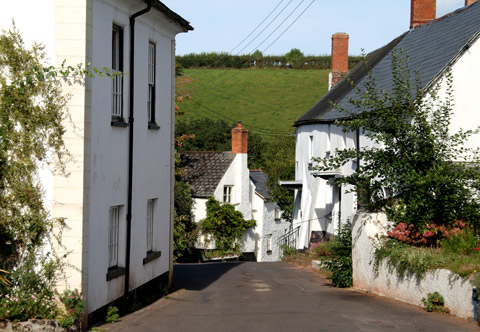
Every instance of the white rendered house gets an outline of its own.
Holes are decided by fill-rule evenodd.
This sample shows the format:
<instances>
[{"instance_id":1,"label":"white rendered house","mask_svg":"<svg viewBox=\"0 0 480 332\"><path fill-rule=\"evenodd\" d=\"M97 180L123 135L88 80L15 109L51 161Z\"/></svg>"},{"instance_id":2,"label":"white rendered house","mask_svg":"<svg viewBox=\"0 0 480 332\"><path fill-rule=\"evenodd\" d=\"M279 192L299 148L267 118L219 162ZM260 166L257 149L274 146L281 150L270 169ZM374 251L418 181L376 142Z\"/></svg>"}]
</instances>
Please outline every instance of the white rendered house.
<instances>
[{"instance_id":1,"label":"white rendered house","mask_svg":"<svg viewBox=\"0 0 480 332\"><path fill-rule=\"evenodd\" d=\"M247 164L248 132L239 121L236 128L232 128L232 151L180 151L181 163L185 173L185 180L191 186L194 203L194 221L199 222L206 217L206 203L209 197L213 197L220 202L233 204L237 210L241 212L246 220L256 219L256 226L249 229L244 233L241 248L243 254L254 254L257 261L280 261L280 254L278 240L290 227L290 223L285 221L280 218L281 213L275 203L268 199L268 191L266 187L266 174L258 170L249 170ZM204 236L200 236L196 249L215 249L213 241L205 241Z\"/></svg>"},{"instance_id":2,"label":"white rendered house","mask_svg":"<svg viewBox=\"0 0 480 332\"><path fill-rule=\"evenodd\" d=\"M340 223L351 219L357 208L356 195L348 191L352 188L340 187L335 184L335 179L353 173L361 161L353 162L331 172L319 172L313 169L312 158L327 158L335 153L335 149L360 148L373 144L361 132L345 133L334 122L346 116L331 105L332 102L355 113L355 109L348 100L358 98L358 92L350 85L349 80L362 89L368 76L363 63L358 64L348 73L348 35L340 33L332 36L332 71L331 80L333 87L313 106L295 122L296 132L296 181L287 181L282 183L295 191L295 198L292 228L299 227L299 238L296 244L299 249L308 248L315 235L326 238L335 233ZM480 44L478 40L480 33L480 3L466 0L466 6L435 20L435 0L412 0L411 28L388 44L367 55L366 59L379 90L391 91L392 81L392 54L395 52L409 58L408 65L413 70L417 70L423 87L427 89L440 85L439 97L445 96L445 76L450 70L453 80L454 100L453 115L450 127L452 131L475 129L480 125L480 102L477 91L480 84ZM476 137L468 142L467 146L476 148L480 145ZM430 8L426 12L417 8ZM341 79L342 73L347 75L345 79Z\"/></svg>"},{"instance_id":3,"label":"white rendered house","mask_svg":"<svg viewBox=\"0 0 480 332\"><path fill-rule=\"evenodd\" d=\"M26 41L38 41L44 43L51 63L57 66L65 61L66 65L88 64L100 68L104 66L123 74L115 78L105 77L87 78L84 83L64 87L65 93L72 94L67 107L71 118L66 123L65 143L73 158L67 165L68 176L45 174L42 179L53 217L65 217L67 226L61 238L69 253L67 259L70 266L65 272L67 281L58 288L79 288L86 299L86 309L90 319L101 312L110 304L117 300L130 298L133 293L156 284L168 284L172 271L173 183L174 157L173 144L175 60L175 36L179 33L193 30L189 23L157 0L51 0L47 1L25 1L6 5L2 13L2 28L9 28L13 16L20 32ZM42 18L42 24L33 24L29 15Z\"/></svg>"}]
</instances>

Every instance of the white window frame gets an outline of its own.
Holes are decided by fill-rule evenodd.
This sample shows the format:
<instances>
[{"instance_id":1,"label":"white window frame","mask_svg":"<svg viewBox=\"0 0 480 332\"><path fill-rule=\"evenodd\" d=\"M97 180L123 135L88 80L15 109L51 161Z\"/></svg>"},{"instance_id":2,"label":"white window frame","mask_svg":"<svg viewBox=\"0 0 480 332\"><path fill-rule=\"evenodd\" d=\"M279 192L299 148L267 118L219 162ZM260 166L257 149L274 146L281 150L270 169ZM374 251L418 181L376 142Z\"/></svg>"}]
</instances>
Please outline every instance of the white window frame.
<instances>
[{"instance_id":1,"label":"white window frame","mask_svg":"<svg viewBox=\"0 0 480 332\"><path fill-rule=\"evenodd\" d=\"M113 24L112 33L112 71L115 75L112 79L112 107L111 112L112 118L119 119L123 118L123 77L121 74L123 70L123 29L119 26Z\"/></svg>"},{"instance_id":2,"label":"white window frame","mask_svg":"<svg viewBox=\"0 0 480 332\"><path fill-rule=\"evenodd\" d=\"M108 235L109 233L108 242L108 251L109 263L108 267L114 267L118 266L119 246L120 224L120 218L121 206L111 206L109 210L109 218Z\"/></svg>"},{"instance_id":3,"label":"white window frame","mask_svg":"<svg viewBox=\"0 0 480 332\"><path fill-rule=\"evenodd\" d=\"M231 204L233 201L233 185L224 185L223 194L223 202Z\"/></svg>"},{"instance_id":4,"label":"white window frame","mask_svg":"<svg viewBox=\"0 0 480 332\"><path fill-rule=\"evenodd\" d=\"M277 204L275 207L275 220L280 220L281 218L281 209Z\"/></svg>"},{"instance_id":5,"label":"white window frame","mask_svg":"<svg viewBox=\"0 0 480 332\"><path fill-rule=\"evenodd\" d=\"M267 252L271 252L272 250L272 239L273 235L272 234L268 234L267 237Z\"/></svg>"},{"instance_id":6,"label":"white window frame","mask_svg":"<svg viewBox=\"0 0 480 332\"><path fill-rule=\"evenodd\" d=\"M155 199L149 199L147 202L146 226L146 237L147 253L153 251L154 247L154 217Z\"/></svg>"},{"instance_id":7,"label":"white window frame","mask_svg":"<svg viewBox=\"0 0 480 332\"><path fill-rule=\"evenodd\" d=\"M153 42L149 42L148 47L148 59L147 63L148 69L148 82L147 101L148 123L156 123L155 114L155 88L156 74L155 76L156 68L156 46Z\"/></svg>"}]
</instances>

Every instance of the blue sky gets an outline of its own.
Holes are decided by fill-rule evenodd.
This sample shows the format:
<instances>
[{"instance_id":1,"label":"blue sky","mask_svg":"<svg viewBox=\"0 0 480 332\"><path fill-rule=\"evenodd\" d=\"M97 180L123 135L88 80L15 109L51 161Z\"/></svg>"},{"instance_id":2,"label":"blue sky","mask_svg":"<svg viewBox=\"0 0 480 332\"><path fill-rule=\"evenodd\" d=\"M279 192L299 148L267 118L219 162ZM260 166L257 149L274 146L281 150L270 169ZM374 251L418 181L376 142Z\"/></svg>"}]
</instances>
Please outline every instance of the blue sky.
<instances>
[{"instance_id":1,"label":"blue sky","mask_svg":"<svg viewBox=\"0 0 480 332\"><path fill-rule=\"evenodd\" d=\"M283 54L294 48L298 48L305 54L329 54L331 46L331 34L344 31L350 35L349 53L358 55L364 50L368 53L384 45L408 29L410 21L410 0L302 0L242 0L161 0L164 4L190 22L196 30L177 36L177 54L181 55L190 53L211 52L225 52L245 54L252 52L257 48L265 54ZM465 0L437 0L437 18L463 6ZM278 4L277 8L270 16L246 41L234 48L265 19ZM289 2L289 4L278 17L263 33L259 33ZM270 45L306 8L304 13L277 41ZM285 19L285 23L267 39L267 37ZM298 4L298 8L287 20L286 18Z\"/></svg>"}]
</instances>

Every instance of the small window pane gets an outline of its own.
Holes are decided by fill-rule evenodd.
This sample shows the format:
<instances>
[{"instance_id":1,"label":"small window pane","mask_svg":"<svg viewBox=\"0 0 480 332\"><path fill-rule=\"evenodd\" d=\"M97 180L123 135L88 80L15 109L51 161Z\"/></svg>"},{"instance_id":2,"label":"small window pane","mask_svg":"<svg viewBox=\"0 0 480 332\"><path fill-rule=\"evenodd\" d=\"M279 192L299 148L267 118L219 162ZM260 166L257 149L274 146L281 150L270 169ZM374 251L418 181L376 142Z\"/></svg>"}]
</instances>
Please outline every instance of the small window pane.
<instances>
[{"instance_id":1,"label":"small window pane","mask_svg":"<svg viewBox=\"0 0 480 332\"><path fill-rule=\"evenodd\" d=\"M147 252L152 251L153 249L153 242L154 214L154 200L152 199L147 201L147 219L146 217L147 231L146 235L147 237Z\"/></svg>"},{"instance_id":2,"label":"small window pane","mask_svg":"<svg viewBox=\"0 0 480 332\"><path fill-rule=\"evenodd\" d=\"M108 242L109 258L109 267L118 266L118 258L119 236L119 228L120 210L120 206L114 206L110 207L109 214L109 238Z\"/></svg>"}]
</instances>

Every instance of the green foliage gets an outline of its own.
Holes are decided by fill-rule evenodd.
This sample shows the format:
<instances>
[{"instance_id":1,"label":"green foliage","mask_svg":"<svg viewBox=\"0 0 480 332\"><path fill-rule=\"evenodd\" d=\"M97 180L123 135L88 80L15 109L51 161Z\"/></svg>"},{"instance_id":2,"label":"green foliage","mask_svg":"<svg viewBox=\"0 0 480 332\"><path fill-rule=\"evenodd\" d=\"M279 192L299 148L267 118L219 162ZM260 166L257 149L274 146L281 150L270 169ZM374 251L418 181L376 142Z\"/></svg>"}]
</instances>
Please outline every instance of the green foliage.
<instances>
[{"instance_id":1,"label":"green foliage","mask_svg":"<svg viewBox=\"0 0 480 332\"><path fill-rule=\"evenodd\" d=\"M63 64L57 69L46 64L46 56L43 45L33 44L32 48L26 48L17 29L13 26L11 30L1 32L0 37L0 268L2 272L0 288L0 317L16 320L25 320L29 318L54 318L57 310L54 300L53 291L64 263L54 252L47 252L48 244L52 248L62 246L59 240L64 224L64 220L51 218L44 204L43 190L39 173L39 167L47 167L52 171L64 173L66 160L70 157L62 138L65 131L63 123L68 120L66 105L68 97L62 94L61 83L65 81L69 84L84 82L85 77L106 76L116 75L107 69L85 68L81 64L74 67Z\"/></svg>"},{"instance_id":2,"label":"green foliage","mask_svg":"<svg viewBox=\"0 0 480 332\"><path fill-rule=\"evenodd\" d=\"M287 244L282 244L280 247L282 253L282 257L285 258L285 257L294 256L297 254L297 250L294 246L290 246Z\"/></svg>"},{"instance_id":3,"label":"green foliage","mask_svg":"<svg viewBox=\"0 0 480 332\"><path fill-rule=\"evenodd\" d=\"M344 223L346 224L341 225L338 231L338 235L331 243L328 247L329 251L328 256L319 257L323 264L329 272L328 279L332 281L333 286L344 288L353 286L352 250L352 241L351 222Z\"/></svg>"},{"instance_id":4,"label":"green foliage","mask_svg":"<svg viewBox=\"0 0 480 332\"><path fill-rule=\"evenodd\" d=\"M116 322L119 318L119 314L118 313L119 309L115 306L109 306L107 310L107 314L105 319L106 323L112 323Z\"/></svg>"},{"instance_id":5,"label":"green foliage","mask_svg":"<svg viewBox=\"0 0 480 332\"><path fill-rule=\"evenodd\" d=\"M333 246L335 246L335 242L333 238L331 241L321 242L322 243L313 244L311 248L309 250L312 256L316 258L329 259L334 256L333 255Z\"/></svg>"},{"instance_id":6,"label":"green foliage","mask_svg":"<svg viewBox=\"0 0 480 332\"><path fill-rule=\"evenodd\" d=\"M236 127L236 124L230 124L223 120L214 120L205 117L188 121L182 119L176 122L175 134L176 138L185 134L190 135L194 135L194 137L184 142L179 146L177 146L177 151L231 151L231 132L232 128Z\"/></svg>"},{"instance_id":7,"label":"green foliage","mask_svg":"<svg viewBox=\"0 0 480 332\"><path fill-rule=\"evenodd\" d=\"M231 151L231 130L237 126L237 123L228 124L225 120L213 120L209 118L201 118L188 121L182 120L177 121L176 128L176 136L181 137L185 135L194 136L186 140L182 140L180 144L177 144L177 151ZM260 169L264 167L265 163L265 159L264 152L266 148L266 144L261 135L256 134L253 130L249 130L248 137L248 165L249 169Z\"/></svg>"},{"instance_id":8,"label":"green foliage","mask_svg":"<svg viewBox=\"0 0 480 332\"><path fill-rule=\"evenodd\" d=\"M454 234L446 238L441 241L441 246L447 253L459 255L474 255L479 256L478 251L478 240L475 233L472 229L465 229L460 233Z\"/></svg>"},{"instance_id":9,"label":"green foliage","mask_svg":"<svg viewBox=\"0 0 480 332\"><path fill-rule=\"evenodd\" d=\"M289 51L289 52L285 54L285 59L290 65L290 67L297 68L302 68L302 67L304 63L304 55L299 49L295 48L294 48Z\"/></svg>"},{"instance_id":10,"label":"green foliage","mask_svg":"<svg viewBox=\"0 0 480 332\"><path fill-rule=\"evenodd\" d=\"M265 153L265 172L268 176L267 186L268 186L270 193L270 198L277 203L283 212L282 217L287 220L292 220L293 202L293 192L277 184L281 180L295 180L295 135L277 135L274 139L275 143L269 145L269 146Z\"/></svg>"},{"instance_id":11,"label":"green foliage","mask_svg":"<svg viewBox=\"0 0 480 332\"><path fill-rule=\"evenodd\" d=\"M449 313L450 311L449 309L445 307L445 304L443 296L437 292L433 292L435 293L429 293L426 298L422 298L421 300L424 305L424 309L428 312L436 312Z\"/></svg>"},{"instance_id":12,"label":"green foliage","mask_svg":"<svg viewBox=\"0 0 480 332\"><path fill-rule=\"evenodd\" d=\"M480 208L478 192L480 181L478 151L465 148L464 144L474 131L460 131L454 134L449 133L453 101L452 79L449 73L445 74L444 82L446 87L445 100L440 100L438 96L438 87L431 88L428 92L423 90L418 75L413 76L408 67L408 58L402 53L394 54L392 62L393 78L392 92L388 92L376 86L371 73L368 82L359 91L360 99L350 101L359 113L351 112L337 105L336 107L346 115L346 119L338 122L347 132L360 131L377 145L373 147L364 147L358 151L354 148L335 152L335 157L328 159L318 159L318 170L331 170L350 162L361 159L357 172L340 180L340 184L350 184L356 187L361 207L373 211L384 210L395 224L404 223L408 226L412 224L418 229L423 230L430 224L435 225L452 226L456 220L463 220L476 226L480 220ZM384 188L388 189L393 195L384 195Z\"/></svg>"},{"instance_id":13,"label":"green foliage","mask_svg":"<svg viewBox=\"0 0 480 332\"><path fill-rule=\"evenodd\" d=\"M287 68L287 64L290 60L287 59L287 54L291 53L293 50L297 50L301 53L298 49L293 49L285 55L263 55L258 49L250 55L233 55L226 53L202 53L198 54L194 53L178 56L176 56L176 62L185 68L234 68L238 69L255 67L260 68ZM329 70L331 65L331 55L311 55L303 56L303 60L298 68L303 69L322 69ZM349 56L349 68L351 68L357 63L361 61L362 56Z\"/></svg>"},{"instance_id":14,"label":"green foliage","mask_svg":"<svg viewBox=\"0 0 480 332\"><path fill-rule=\"evenodd\" d=\"M73 290L65 290L61 296L60 295L60 300L63 304L69 316L77 318L84 313L85 307L85 301L78 289Z\"/></svg>"},{"instance_id":15,"label":"green foliage","mask_svg":"<svg viewBox=\"0 0 480 332\"><path fill-rule=\"evenodd\" d=\"M438 248L432 247L420 247L412 246L404 242L391 238L383 238L381 245L375 250L375 266L377 270L383 260L390 268L395 270L401 278L409 275L413 275L419 280L423 279L426 273L431 270L438 269L445 269L449 270L463 278L476 277L476 271L480 271L480 253L476 249L478 245L474 231L470 229L466 229L460 233L452 235L442 240Z\"/></svg>"},{"instance_id":16,"label":"green foliage","mask_svg":"<svg viewBox=\"0 0 480 332\"><path fill-rule=\"evenodd\" d=\"M190 259L194 253L194 246L197 239L198 233L196 225L193 220L192 208L193 202L190 186L183 180L183 171L179 166L179 157L177 153L175 153L175 174L174 197L174 229L173 260L177 262Z\"/></svg>"},{"instance_id":17,"label":"green foliage","mask_svg":"<svg viewBox=\"0 0 480 332\"><path fill-rule=\"evenodd\" d=\"M235 252L239 252L239 242L247 229L256 225L256 220L245 220L241 212L235 210L234 206L227 203L221 204L211 196L206 203L206 211L207 217L201 221L200 226L202 233L211 235L215 241L215 249L226 252L233 250Z\"/></svg>"},{"instance_id":18,"label":"green foliage","mask_svg":"<svg viewBox=\"0 0 480 332\"><path fill-rule=\"evenodd\" d=\"M54 295L47 291L39 293L31 293L20 290L16 290L6 294L0 294L0 317L13 321L24 321L34 317L49 319L55 318L57 314L57 307Z\"/></svg>"}]
</instances>

